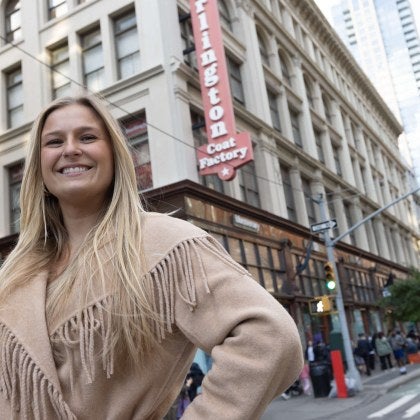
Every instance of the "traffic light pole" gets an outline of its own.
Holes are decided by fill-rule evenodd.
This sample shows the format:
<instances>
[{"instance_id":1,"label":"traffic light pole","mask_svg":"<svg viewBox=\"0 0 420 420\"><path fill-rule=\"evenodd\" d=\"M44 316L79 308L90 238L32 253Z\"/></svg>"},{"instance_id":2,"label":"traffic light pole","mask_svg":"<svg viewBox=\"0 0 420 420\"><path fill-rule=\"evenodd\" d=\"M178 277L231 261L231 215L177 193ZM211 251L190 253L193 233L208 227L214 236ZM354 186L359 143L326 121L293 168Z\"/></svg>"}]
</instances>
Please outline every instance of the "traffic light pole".
<instances>
[{"instance_id":1,"label":"traffic light pole","mask_svg":"<svg viewBox=\"0 0 420 420\"><path fill-rule=\"evenodd\" d=\"M324 239L327 252L327 259L332 264L335 275L336 285L336 304L339 318L345 353L345 358L348 371L348 376L354 380L355 385L354 387L356 391L361 391L363 388L360 375L356 367L353 355L353 351L350 337L342 294L340 281L335 261L334 252L333 250L334 244L329 235L329 229L323 232ZM321 193L319 200L316 200L320 207L320 215L322 220L327 220L325 205L325 202Z\"/></svg>"},{"instance_id":2,"label":"traffic light pole","mask_svg":"<svg viewBox=\"0 0 420 420\"><path fill-rule=\"evenodd\" d=\"M390 203L372 213L351 227L345 232L334 239L331 239L329 235L329 229L324 230L323 234L326 248L328 261L332 264L335 275L336 283L336 304L339 317L345 352L345 357L347 364L349 376L355 381L355 389L359 391L363 390L360 375L355 365L351 343L350 335L348 329L340 281L335 261L334 250L335 244L363 224L395 204L420 190L420 186L413 190L394 200ZM320 207L320 214L323 221L327 220L325 205L326 204L321 193L318 200L314 200Z\"/></svg>"}]
</instances>

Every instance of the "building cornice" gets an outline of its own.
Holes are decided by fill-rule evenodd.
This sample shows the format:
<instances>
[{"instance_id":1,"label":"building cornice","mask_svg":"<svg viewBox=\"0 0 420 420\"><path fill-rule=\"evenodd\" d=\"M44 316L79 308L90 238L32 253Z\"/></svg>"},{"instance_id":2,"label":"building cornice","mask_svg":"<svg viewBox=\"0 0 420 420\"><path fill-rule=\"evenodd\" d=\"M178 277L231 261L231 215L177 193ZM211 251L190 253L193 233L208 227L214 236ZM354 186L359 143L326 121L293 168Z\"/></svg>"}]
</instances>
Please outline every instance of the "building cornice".
<instances>
[{"instance_id":1,"label":"building cornice","mask_svg":"<svg viewBox=\"0 0 420 420\"><path fill-rule=\"evenodd\" d=\"M289 0L294 8L310 27L311 31L325 47L329 50L330 54L334 56L335 62L340 64L342 71L347 72L365 95L379 111L378 116L384 115L386 118L382 117L383 121L398 135L402 132L403 128L385 102L379 94L345 45L313 0Z\"/></svg>"}]
</instances>

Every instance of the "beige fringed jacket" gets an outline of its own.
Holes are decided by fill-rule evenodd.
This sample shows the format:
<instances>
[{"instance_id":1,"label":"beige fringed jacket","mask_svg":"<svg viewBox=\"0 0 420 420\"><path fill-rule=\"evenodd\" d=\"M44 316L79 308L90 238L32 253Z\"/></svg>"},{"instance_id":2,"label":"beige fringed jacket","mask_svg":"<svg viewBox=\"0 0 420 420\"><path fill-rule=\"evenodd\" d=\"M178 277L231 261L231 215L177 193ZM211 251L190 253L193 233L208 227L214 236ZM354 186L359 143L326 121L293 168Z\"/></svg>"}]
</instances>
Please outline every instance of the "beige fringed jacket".
<instances>
[{"instance_id":1,"label":"beige fringed jacket","mask_svg":"<svg viewBox=\"0 0 420 420\"><path fill-rule=\"evenodd\" d=\"M244 269L234 262L206 232L184 221L149 212L145 217L143 237L150 279L155 285L156 300L166 325L161 331L162 351L146 363L139 373L129 367L124 359L95 357L96 350L105 345L108 337L105 307L111 296L97 296L81 313L72 305L64 306L59 319L45 321L45 306L47 274L41 273L24 287L18 289L0 309L0 419L46 419L151 420L163 418L179 391L198 346L213 356L213 367L203 380L202 391L183 415L184 420L258 419L269 402L295 380L302 368L302 352L296 326L288 314Z\"/></svg>"}]
</instances>

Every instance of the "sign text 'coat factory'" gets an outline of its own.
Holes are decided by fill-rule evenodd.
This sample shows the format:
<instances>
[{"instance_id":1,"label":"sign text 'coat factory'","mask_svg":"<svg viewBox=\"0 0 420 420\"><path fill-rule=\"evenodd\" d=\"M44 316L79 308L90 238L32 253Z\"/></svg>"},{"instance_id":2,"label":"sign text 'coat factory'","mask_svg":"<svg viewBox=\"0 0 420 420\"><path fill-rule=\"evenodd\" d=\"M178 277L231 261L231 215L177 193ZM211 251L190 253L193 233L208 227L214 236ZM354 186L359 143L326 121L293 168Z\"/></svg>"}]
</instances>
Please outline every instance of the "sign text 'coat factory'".
<instances>
[{"instance_id":1,"label":"sign text 'coat factory'","mask_svg":"<svg viewBox=\"0 0 420 420\"><path fill-rule=\"evenodd\" d=\"M217 1L213 0L190 0L191 14L200 80L205 118L208 143L199 147L197 153L199 164L199 175L208 175L217 173L221 180L231 180L235 177L237 168L253 160L252 142L248 132L236 133L234 115L226 62L221 31Z\"/></svg>"}]
</instances>

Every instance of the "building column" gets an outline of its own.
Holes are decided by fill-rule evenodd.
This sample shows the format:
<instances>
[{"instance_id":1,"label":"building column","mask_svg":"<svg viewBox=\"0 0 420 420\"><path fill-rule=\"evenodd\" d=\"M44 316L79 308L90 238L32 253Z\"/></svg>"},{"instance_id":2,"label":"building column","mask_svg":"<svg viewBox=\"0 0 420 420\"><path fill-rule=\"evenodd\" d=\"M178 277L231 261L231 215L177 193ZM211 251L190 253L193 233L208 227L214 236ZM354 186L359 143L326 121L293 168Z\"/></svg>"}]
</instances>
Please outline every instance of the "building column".
<instances>
[{"instance_id":1,"label":"building column","mask_svg":"<svg viewBox=\"0 0 420 420\"><path fill-rule=\"evenodd\" d=\"M290 179L293 190L293 194L295 205L298 223L304 226L308 226L308 218L302 184L300 172L297 168L290 168Z\"/></svg>"},{"instance_id":2,"label":"building column","mask_svg":"<svg viewBox=\"0 0 420 420\"><path fill-rule=\"evenodd\" d=\"M334 209L336 216L338 230L339 234L341 234L347 231L349 227L347 223L342 196L340 191L336 191L333 196ZM343 243L344 242L351 244L349 234L342 239Z\"/></svg>"},{"instance_id":3,"label":"building column","mask_svg":"<svg viewBox=\"0 0 420 420\"><path fill-rule=\"evenodd\" d=\"M247 86L244 90L245 96L246 108L255 115L263 120L270 125L271 119L267 95L266 92L266 87L257 34L254 13L255 15L254 7L248 2L243 0L237 3L238 7L237 10L242 27L243 41L247 47L245 52L246 56L245 62L253 64L244 66L243 77L244 86Z\"/></svg>"},{"instance_id":4,"label":"building column","mask_svg":"<svg viewBox=\"0 0 420 420\"><path fill-rule=\"evenodd\" d=\"M372 200L377 202L377 198L376 191L374 186L373 177L370 164L368 155L364 136L362 130L358 129L357 137L358 135L357 144L358 149L362 155L365 159L366 165L364 166L365 172L365 178L363 179L365 191L367 196L371 198Z\"/></svg>"},{"instance_id":5,"label":"building column","mask_svg":"<svg viewBox=\"0 0 420 420\"><path fill-rule=\"evenodd\" d=\"M281 112L279 112L280 121L282 133L283 137L291 143L294 143L293 137L293 133L290 116L289 111L289 106L285 87L281 84L280 89L279 97L280 103L280 108Z\"/></svg>"},{"instance_id":6,"label":"building column","mask_svg":"<svg viewBox=\"0 0 420 420\"><path fill-rule=\"evenodd\" d=\"M296 80L296 84L297 92L300 96L302 100L303 105L301 111L302 116L301 119L301 123L302 139L304 150L311 156L316 159L318 159L315 140L310 112L310 106L307 98L303 75L301 59L296 56L292 59L294 66L294 72Z\"/></svg>"},{"instance_id":7,"label":"building column","mask_svg":"<svg viewBox=\"0 0 420 420\"><path fill-rule=\"evenodd\" d=\"M260 133L259 138L259 142L257 146L254 150L256 156L255 163L256 171L259 176L257 179L261 205L261 208L276 215L287 218L287 209L281 184L282 184L280 166L278 160L273 152L274 145L270 145L270 141L264 134Z\"/></svg>"},{"instance_id":8,"label":"building column","mask_svg":"<svg viewBox=\"0 0 420 420\"><path fill-rule=\"evenodd\" d=\"M310 184L311 190L314 196L317 197L320 195L322 195L324 202L326 216L324 217L328 217L328 205L326 199L326 195L325 188L322 182L322 176L321 171L317 170ZM315 203L315 210L316 218L317 222L321 222L324 221L321 215L320 209L319 205Z\"/></svg>"},{"instance_id":9,"label":"building column","mask_svg":"<svg viewBox=\"0 0 420 420\"><path fill-rule=\"evenodd\" d=\"M367 236L365 224L364 224L355 229L354 232L357 246L362 249L369 251L369 244L367 240ZM353 199L350 207L350 211L353 223L359 221L363 219L363 215L362 211L360 207L360 198L355 198L357 199Z\"/></svg>"},{"instance_id":10,"label":"building column","mask_svg":"<svg viewBox=\"0 0 420 420\"><path fill-rule=\"evenodd\" d=\"M403 265L408 262L404 255L403 248L402 240L401 236L399 232L398 225L395 224L393 228L391 228L391 234L394 245L395 255L396 253L396 258L398 263Z\"/></svg>"},{"instance_id":11,"label":"building column","mask_svg":"<svg viewBox=\"0 0 420 420\"><path fill-rule=\"evenodd\" d=\"M343 119L341 112L337 103L332 102L332 107L334 107L334 113L336 117L336 127L341 137L341 140L339 157L342 170L342 175L345 180L352 185L356 187L355 182L352 165L351 164L351 157L348 145Z\"/></svg>"},{"instance_id":12,"label":"building column","mask_svg":"<svg viewBox=\"0 0 420 420\"><path fill-rule=\"evenodd\" d=\"M378 254L378 250L376 238L373 229L372 220L368 220L365 224L366 233L368 238L369 248L369 252L376 254ZM363 219L367 215L362 214Z\"/></svg>"},{"instance_id":13,"label":"building column","mask_svg":"<svg viewBox=\"0 0 420 420\"><path fill-rule=\"evenodd\" d=\"M378 255L386 259L390 259L390 252L388 247L387 240L383 223L382 218L377 216L373 220L373 224L377 241L376 241L378 248Z\"/></svg>"}]
</instances>

